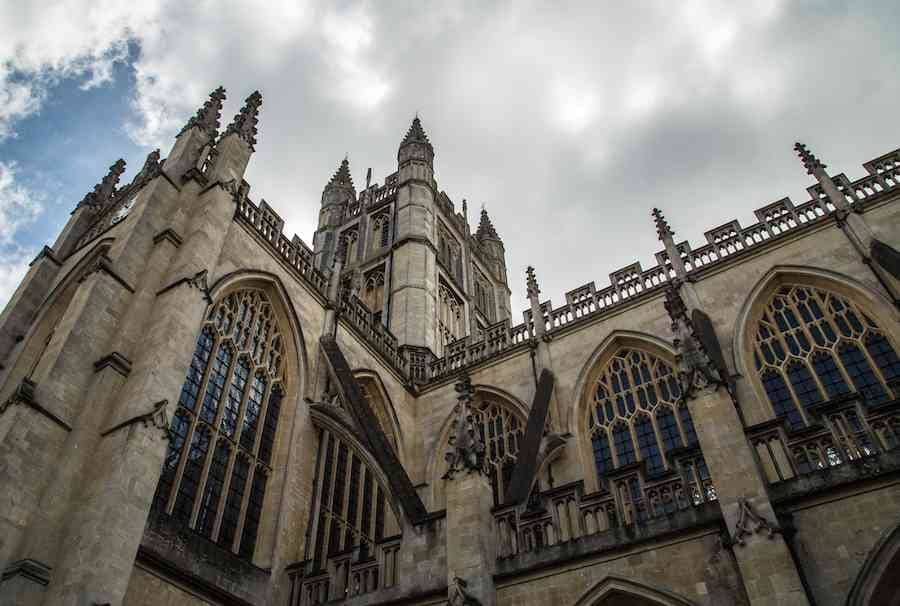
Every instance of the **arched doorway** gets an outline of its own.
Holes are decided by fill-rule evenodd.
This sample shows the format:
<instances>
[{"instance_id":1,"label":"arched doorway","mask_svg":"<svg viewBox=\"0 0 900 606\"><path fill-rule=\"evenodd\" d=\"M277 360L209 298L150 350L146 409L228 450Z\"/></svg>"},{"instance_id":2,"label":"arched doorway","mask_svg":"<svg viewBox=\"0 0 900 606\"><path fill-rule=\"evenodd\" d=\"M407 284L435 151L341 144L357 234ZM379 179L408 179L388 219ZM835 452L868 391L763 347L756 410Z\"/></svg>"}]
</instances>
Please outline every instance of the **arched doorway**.
<instances>
[{"instance_id":1,"label":"arched doorway","mask_svg":"<svg viewBox=\"0 0 900 606\"><path fill-rule=\"evenodd\" d=\"M668 591L652 587L618 577L607 577L595 585L580 597L574 606L692 606L692 602L682 597Z\"/></svg>"},{"instance_id":2,"label":"arched doorway","mask_svg":"<svg viewBox=\"0 0 900 606\"><path fill-rule=\"evenodd\" d=\"M900 524L884 535L874 546L859 572L847 599L846 606L900 606Z\"/></svg>"}]
</instances>

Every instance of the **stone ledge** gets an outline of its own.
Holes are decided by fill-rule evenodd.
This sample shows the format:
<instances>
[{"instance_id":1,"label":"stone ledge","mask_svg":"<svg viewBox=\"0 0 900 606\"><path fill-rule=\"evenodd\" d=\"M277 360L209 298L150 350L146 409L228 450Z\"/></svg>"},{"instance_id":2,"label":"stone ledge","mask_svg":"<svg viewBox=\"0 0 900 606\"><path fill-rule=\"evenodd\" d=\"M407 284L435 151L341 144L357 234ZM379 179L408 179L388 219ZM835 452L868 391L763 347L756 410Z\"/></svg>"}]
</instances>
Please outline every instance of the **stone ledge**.
<instances>
[{"instance_id":1,"label":"stone ledge","mask_svg":"<svg viewBox=\"0 0 900 606\"><path fill-rule=\"evenodd\" d=\"M662 539L675 535L706 528L721 532L725 530L725 523L717 500L668 515L655 518L638 525L618 527L558 544L535 551L523 553L497 561L497 571L493 577L498 581L554 567L570 562L626 550L641 544Z\"/></svg>"},{"instance_id":2,"label":"stone ledge","mask_svg":"<svg viewBox=\"0 0 900 606\"><path fill-rule=\"evenodd\" d=\"M900 474L900 450L894 450L844 462L840 465L819 470L769 485L769 490L773 505L779 508L783 508L803 499L824 494L852 484L878 479L885 479Z\"/></svg>"},{"instance_id":3,"label":"stone ledge","mask_svg":"<svg viewBox=\"0 0 900 606\"><path fill-rule=\"evenodd\" d=\"M4 569L0 578L0 582L4 582L17 576L21 576L40 585L45 586L49 583L51 567L48 566L36 560L26 558L11 563Z\"/></svg>"},{"instance_id":4,"label":"stone ledge","mask_svg":"<svg viewBox=\"0 0 900 606\"><path fill-rule=\"evenodd\" d=\"M270 589L269 585L271 572L257 567L179 523L166 514L151 509L140 546L137 561L152 570L158 571L166 577L191 589L215 602L248 606L264 605Z\"/></svg>"}]
</instances>

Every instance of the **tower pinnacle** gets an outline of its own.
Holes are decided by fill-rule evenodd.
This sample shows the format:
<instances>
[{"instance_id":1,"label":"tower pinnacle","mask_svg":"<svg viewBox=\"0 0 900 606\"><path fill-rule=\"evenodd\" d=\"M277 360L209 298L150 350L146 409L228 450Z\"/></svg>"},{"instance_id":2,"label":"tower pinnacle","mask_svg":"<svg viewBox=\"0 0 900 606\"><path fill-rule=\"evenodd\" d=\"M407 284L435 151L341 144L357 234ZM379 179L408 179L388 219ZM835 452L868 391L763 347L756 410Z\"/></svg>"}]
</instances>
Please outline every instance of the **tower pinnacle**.
<instances>
[{"instance_id":1,"label":"tower pinnacle","mask_svg":"<svg viewBox=\"0 0 900 606\"><path fill-rule=\"evenodd\" d=\"M252 151L256 143L258 117L259 109L262 103L262 97L259 91L255 91L246 99L243 107L230 124L225 131L225 135L233 133L247 143Z\"/></svg>"},{"instance_id":2,"label":"tower pinnacle","mask_svg":"<svg viewBox=\"0 0 900 606\"><path fill-rule=\"evenodd\" d=\"M200 109L189 120L179 133L180 135L189 130L195 126L199 128L208 135L212 140L218 135L219 121L223 102L226 98L225 90L221 85L218 88L211 92L208 99Z\"/></svg>"},{"instance_id":3,"label":"tower pinnacle","mask_svg":"<svg viewBox=\"0 0 900 606\"><path fill-rule=\"evenodd\" d=\"M476 234L476 238L480 241L487 238L500 239L493 225L485 208L482 208L481 212L480 221Z\"/></svg>"},{"instance_id":4,"label":"tower pinnacle","mask_svg":"<svg viewBox=\"0 0 900 606\"><path fill-rule=\"evenodd\" d=\"M658 235L660 240L664 241L666 237L671 238L675 235L674 234L664 217L661 210L657 208L653 208L651 212L655 222Z\"/></svg>"},{"instance_id":5,"label":"tower pinnacle","mask_svg":"<svg viewBox=\"0 0 900 606\"><path fill-rule=\"evenodd\" d=\"M342 187L353 188L354 186L349 167L349 160L347 156L345 156L337 170L332 177L327 186L328 187Z\"/></svg>"},{"instance_id":6,"label":"tower pinnacle","mask_svg":"<svg viewBox=\"0 0 900 606\"><path fill-rule=\"evenodd\" d=\"M79 204L79 206L88 206L92 208L101 208L112 196L121 177L124 172L126 164L125 160L120 158L112 165L111 165L107 174L94 188L92 192L88 193Z\"/></svg>"},{"instance_id":7,"label":"tower pinnacle","mask_svg":"<svg viewBox=\"0 0 900 606\"><path fill-rule=\"evenodd\" d=\"M401 147L410 143L422 143L431 146L430 142L423 128L418 115L416 115L404 138L401 143Z\"/></svg>"},{"instance_id":8,"label":"tower pinnacle","mask_svg":"<svg viewBox=\"0 0 900 606\"><path fill-rule=\"evenodd\" d=\"M807 170L808 174L815 175L816 171L820 169L824 170L826 167L814 154L807 149L806 145L796 141L794 149L798 154L804 166Z\"/></svg>"}]
</instances>

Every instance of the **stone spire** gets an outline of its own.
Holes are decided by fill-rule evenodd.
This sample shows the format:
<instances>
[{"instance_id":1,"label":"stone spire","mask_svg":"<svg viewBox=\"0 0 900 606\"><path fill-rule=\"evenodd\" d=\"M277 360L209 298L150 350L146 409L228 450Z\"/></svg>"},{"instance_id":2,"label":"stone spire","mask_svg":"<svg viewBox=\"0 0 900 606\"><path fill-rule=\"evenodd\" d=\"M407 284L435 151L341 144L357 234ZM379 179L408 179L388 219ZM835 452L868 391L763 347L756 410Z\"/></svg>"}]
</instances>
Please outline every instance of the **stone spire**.
<instances>
[{"instance_id":1,"label":"stone spire","mask_svg":"<svg viewBox=\"0 0 900 606\"><path fill-rule=\"evenodd\" d=\"M259 91L254 91L246 100L243 107L227 128L224 136L234 133L241 139L246 142L252 151L256 143L258 117L259 109L262 103L262 97Z\"/></svg>"},{"instance_id":2,"label":"stone spire","mask_svg":"<svg viewBox=\"0 0 900 606\"><path fill-rule=\"evenodd\" d=\"M449 440L450 449L445 455L449 466L443 479L452 479L455 473L460 471L484 473L484 455L485 447L481 437L475 426L470 408L474 393L470 378L467 373L463 372L454 387L457 393L458 401L453 411L454 419L451 425L451 432Z\"/></svg>"},{"instance_id":3,"label":"stone spire","mask_svg":"<svg viewBox=\"0 0 900 606\"><path fill-rule=\"evenodd\" d=\"M160 150L156 149L148 154L144 164L139 173L135 176L134 183L137 184L144 184L158 175L159 175L161 169L160 154Z\"/></svg>"},{"instance_id":4,"label":"stone spire","mask_svg":"<svg viewBox=\"0 0 900 606\"><path fill-rule=\"evenodd\" d=\"M346 188L353 189L354 187L351 172L350 174L349 160L347 156L345 156L340 165L325 188Z\"/></svg>"},{"instance_id":5,"label":"stone spire","mask_svg":"<svg viewBox=\"0 0 900 606\"><path fill-rule=\"evenodd\" d=\"M423 128L418 115L416 115L404 138L401 143L401 147L411 143L418 143L425 144L431 147L431 144Z\"/></svg>"},{"instance_id":6,"label":"stone spire","mask_svg":"<svg viewBox=\"0 0 900 606\"><path fill-rule=\"evenodd\" d=\"M87 194L77 206L87 206L96 209L102 208L111 198L115 192L118 183L125 169L126 164L125 160L120 158L114 164L110 166L109 171L105 177L94 187L93 191Z\"/></svg>"},{"instance_id":7,"label":"stone spire","mask_svg":"<svg viewBox=\"0 0 900 606\"><path fill-rule=\"evenodd\" d=\"M218 134L218 129L220 125L220 119L223 101L226 99L225 89L220 85L218 88L211 92L207 101L186 124L179 133L179 136L195 126L208 135L212 141Z\"/></svg>"},{"instance_id":8,"label":"stone spire","mask_svg":"<svg viewBox=\"0 0 900 606\"><path fill-rule=\"evenodd\" d=\"M544 315L540 303L540 291L536 277L534 267L528 266L526 270L526 293L529 300L534 328L534 336L539 339L543 338L546 332L545 322L543 321Z\"/></svg>"},{"instance_id":9,"label":"stone spire","mask_svg":"<svg viewBox=\"0 0 900 606\"><path fill-rule=\"evenodd\" d=\"M654 219L659 239L664 244L666 253L672 266L676 279L683 281L687 279L687 271L680 253L674 239L674 233L663 215L661 210L657 208L653 208L651 214Z\"/></svg>"},{"instance_id":10,"label":"stone spire","mask_svg":"<svg viewBox=\"0 0 900 606\"><path fill-rule=\"evenodd\" d=\"M673 238L674 234L659 208L653 208L651 212L655 222L658 235L660 240L663 241L667 238Z\"/></svg>"},{"instance_id":11,"label":"stone spire","mask_svg":"<svg viewBox=\"0 0 900 606\"><path fill-rule=\"evenodd\" d=\"M480 221L476 234L476 238L480 241L489 238L500 240L500 239L493 225L485 208L482 208L481 212Z\"/></svg>"},{"instance_id":12,"label":"stone spire","mask_svg":"<svg viewBox=\"0 0 900 606\"><path fill-rule=\"evenodd\" d=\"M819 170L824 170L827 166L820 161L813 153L808 150L805 144L796 141L794 149L798 154L804 166L807 170L808 174L816 176Z\"/></svg>"}]
</instances>

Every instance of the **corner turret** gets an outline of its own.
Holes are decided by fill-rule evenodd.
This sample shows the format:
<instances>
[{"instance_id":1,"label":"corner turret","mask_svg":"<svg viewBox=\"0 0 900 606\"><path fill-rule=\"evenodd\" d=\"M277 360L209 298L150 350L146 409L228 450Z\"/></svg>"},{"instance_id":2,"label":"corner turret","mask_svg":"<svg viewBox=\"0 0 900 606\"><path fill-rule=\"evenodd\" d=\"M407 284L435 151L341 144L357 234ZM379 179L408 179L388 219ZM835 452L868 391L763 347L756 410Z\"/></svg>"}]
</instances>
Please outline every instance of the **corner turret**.
<instances>
[{"instance_id":1,"label":"corner turret","mask_svg":"<svg viewBox=\"0 0 900 606\"><path fill-rule=\"evenodd\" d=\"M479 248L485 258L490 263L491 268L494 272L497 279L501 281L504 285L508 284L507 279L507 270L505 258L505 248L503 243L491 221L486 209L482 207L479 225L476 232L475 237L479 244Z\"/></svg>"},{"instance_id":2,"label":"corner turret","mask_svg":"<svg viewBox=\"0 0 900 606\"><path fill-rule=\"evenodd\" d=\"M321 201L321 206L317 231L314 236L313 243L317 268L324 272L330 268L334 250L336 250L337 233L345 218L348 204L356 200L356 192L350 171L349 159L345 156L338 168L323 190Z\"/></svg>"},{"instance_id":3,"label":"corner turret","mask_svg":"<svg viewBox=\"0 0 900 606\"><path fill-rule=\"evenodd\" d=\"M434 150L417 114L401 143L398 152L398 182L403 182L410 179L420 180L430 184L433 184L433 172Z\"/></svg>"}]
</instances>

